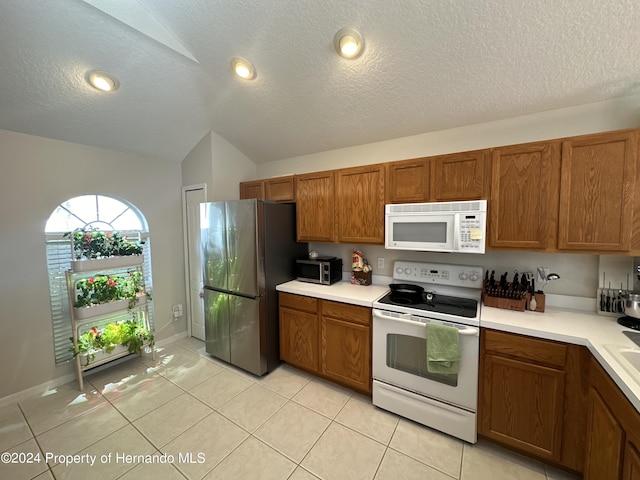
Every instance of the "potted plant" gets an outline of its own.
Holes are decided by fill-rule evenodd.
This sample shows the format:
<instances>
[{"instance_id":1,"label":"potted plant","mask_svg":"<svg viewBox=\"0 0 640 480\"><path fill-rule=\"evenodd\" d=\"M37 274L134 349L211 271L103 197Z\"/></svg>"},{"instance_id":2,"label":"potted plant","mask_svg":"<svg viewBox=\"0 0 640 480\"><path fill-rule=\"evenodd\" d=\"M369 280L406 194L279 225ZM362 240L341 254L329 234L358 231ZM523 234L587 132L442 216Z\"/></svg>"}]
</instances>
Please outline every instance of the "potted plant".
<instances>
[{"instance_id":1,"label":"potted plant","mask_svg":"<svg viewBox=\"0 0 640 480\"><path fill-rule=\"evenodd\" d=\"M75 319L81 319L113 312L123 309L125 302L129 309L146 302L149 297L144 288L144 280L142 272L138 270L132 270L127 272L126 276L112 275L97 275L84 279L78 280L76 284L76 299L73 304Z\"/></svg>"},{"instance_id":2,"label":"potted plant","mask_svg":"<svg viewBox=\"0 0 640 480\"><path fill-rule=\"evenodd\" d=\"M132 319L124 322L117 323L113 322L106 325L100 330L96 325L78 337L77 347L73 346L69 350L73 352L75 358L79 354L82 358L82 365L87 366L98 358L127 352L137 354L141 352L144 345L147 344L153 348L154 344L154 337L150 330L143 323ZM69 339L73 344L73 336Z\"/></svg>"},{"instance_id":3,"label":"potted plant","mask_svg":"<svg viewBox=\"0 0 640 480\"><path fill-rule=\"evenodd\" d=\"M130 266L142 264L143 260L142 256L144 243L141 239L131 240L118 231L100 231L86 226L64 234L64 238L70 238L73 252L72 269L77 272L96 269L96 263L100 264L100 268L116 268L122 266Z\"/></svg>"}]
</instances>

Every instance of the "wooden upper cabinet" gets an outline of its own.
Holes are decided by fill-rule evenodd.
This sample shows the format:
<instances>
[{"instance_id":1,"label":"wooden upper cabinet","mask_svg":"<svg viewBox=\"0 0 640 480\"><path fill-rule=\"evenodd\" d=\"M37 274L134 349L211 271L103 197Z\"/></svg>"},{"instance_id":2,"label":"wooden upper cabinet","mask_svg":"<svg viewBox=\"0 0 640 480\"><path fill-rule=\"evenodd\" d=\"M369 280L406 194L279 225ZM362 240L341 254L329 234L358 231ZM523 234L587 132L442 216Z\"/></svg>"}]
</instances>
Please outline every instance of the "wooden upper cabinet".
<instances>
[{"instance_id":1,"label":"wooden upper cabinet","mask_svg":"<svg viewBox=\"0 0 640 480\"><path fill-rule=\"evenodd\" d=\"M293 175L273 178L264 180L265 188L265 199L281 202L293 202L296 200L295 195L295 184Z\"/></svg>"},{"instance_id":2,"label":"wooden upper cabinet","mask_svg":"<svg viewBox=\"0 0 640 480\"><path fill-rule=\"evenodd\" d=\"M240 199L265 199L265 188L263 180L255 180L257 181L240 182Z\"/></svg>"},{"instance_id":3,"label":"wooden upper cabinet","mask_svg":"<svg viewBox=\"0 0 640 480\"><path fill-rule=\"evenodd\" d=\"M276 177L267 179L243 182L240 183L240 199L264 199L282 202L291 202L295 201L295 186L293 174L288 176Z\"/></svg>"},{"instance_id":4,"label":"wooden upper cabinet","mask_svg":"<svg viewBox=\"0 0 640 480\"><path fill-rule=\"evenodd\" d=\"M412 203L425 202L429 201L429 187L430 165L429 159L425 158L419 158L410 160L393 162L386 165L386 179L387 203Z\"/></svg>"},{"instance_id":5,"label":"wooden upper cabinet","mask_svg":"<svg viewBox=\"0 0 640 480\"><path fill-rule=\"evenodd\" d=\"M638 143L638 132L634 130L584 136L565 140L562 144L562 155L558 244L558 249L604 251L628 251L631 247L631 236L633 216L634 189Z\"/></svg>"},{"instance_id":6,"label":"wooden upper cabinet","mask_svg":"<svg viewBox=\"0 0 640 480\"><path fill-rule=\"evenodd\" d=\"M362 167L351 168L338 170L336 176L336 204L338 224L338 241L342 243L361 243L384 244L384 186L385 182L384 173L384 165L379 164Z\"/></svg>"},{"instance_id":7,"label":"wooden upper cabinet","mask_svg":"<svg viewBox=\"0 0 640 480\"><path fill-rule=\"evenodd\" d=\"M489 243L491 247L503 247L527 249L544 249L555 246L557 214L558 204L559 146L558 142L542 142L497 148L492 152L491 199L489 207Z\"/></svg>"},{"instance_id":8,"label":"wooden upper cabinet","mask_svg":"<svg viewBox=\"0 0 640 480\"><path fill-rule=\"evenodd\" d=\"M430 200L435 201L455 201L474 200L487 198L485 190L485 180L487 176L485 170L490 152L489 150L481 150L434 157L430 159L431 168L430 181Z\"/></svg>"},{"instance_id":9,"label":"wooden upper cabinet","mask_svg":"<svg viewBox=\"0 0 640 480\"><path fill-rule=\"evenodd\" d=\"M336 241L335 214L335 171L326 171L295 176L297 235L297 240L303 242L315 241L320 242L332 242Z\"/></svg>"}]
</instances>

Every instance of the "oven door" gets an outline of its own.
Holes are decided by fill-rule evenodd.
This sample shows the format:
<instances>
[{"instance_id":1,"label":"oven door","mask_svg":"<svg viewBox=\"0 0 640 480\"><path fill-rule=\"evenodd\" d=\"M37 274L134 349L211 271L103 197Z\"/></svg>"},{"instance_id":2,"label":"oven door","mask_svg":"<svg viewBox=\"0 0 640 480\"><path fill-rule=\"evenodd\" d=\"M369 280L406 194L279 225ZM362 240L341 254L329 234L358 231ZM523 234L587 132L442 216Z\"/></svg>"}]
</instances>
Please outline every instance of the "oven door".
<instances>
[{"instance_id":1,"label":"oven door","mask_svg":"<svg viewBox=\"0 0 640 480\"><path fill-rule=\"evenodd\" d=\"M373 309L373 379L476 412L477 407L477 395L479 352L479 328L404 314L392 313ZM456 374L435 374L427 371L426 352L426 322L433 322L458 328L461 353L460 371Z\"/></svg>"}]
</instances>

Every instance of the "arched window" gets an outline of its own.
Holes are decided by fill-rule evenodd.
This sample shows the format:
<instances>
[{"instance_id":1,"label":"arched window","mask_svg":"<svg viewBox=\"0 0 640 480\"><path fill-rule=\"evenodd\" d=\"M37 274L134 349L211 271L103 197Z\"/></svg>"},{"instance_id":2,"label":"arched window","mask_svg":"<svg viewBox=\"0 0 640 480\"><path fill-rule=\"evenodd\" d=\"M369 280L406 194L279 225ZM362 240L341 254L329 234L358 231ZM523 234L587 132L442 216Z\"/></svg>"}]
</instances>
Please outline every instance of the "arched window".
<instances>
[{"instance_id":1,"label":"arched window","mask_svg":"<svg viewBox=\"0 0 640 480\"><path fill-rule=\"evenodd\" d=\"M151 293L153 285L151 271L151 246L146 219L135 206L124 200L104 195L83 195L68 200L58 205L49 218L45 227L47 267L49 279L55 359L56 363L64 363L72 358L69 339L72 335L65 273L71 267L72 253L70 240L63 237L64 233L72 231L77 228L90 227L97 230L108 231L116 230L126 234L139 234L144 242L144 263L143 268L146 289ZM150 312L150 321L153 329L153 302L149 304Z\"/></svg>"}]
</instances>

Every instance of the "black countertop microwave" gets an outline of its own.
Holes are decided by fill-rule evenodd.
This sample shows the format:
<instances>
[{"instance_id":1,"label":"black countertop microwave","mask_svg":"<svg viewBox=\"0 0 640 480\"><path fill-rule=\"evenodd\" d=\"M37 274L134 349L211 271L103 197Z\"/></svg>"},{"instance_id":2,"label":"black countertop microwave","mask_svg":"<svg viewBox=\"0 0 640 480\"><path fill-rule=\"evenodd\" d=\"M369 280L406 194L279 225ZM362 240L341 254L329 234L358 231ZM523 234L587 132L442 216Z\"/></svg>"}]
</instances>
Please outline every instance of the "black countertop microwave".
<instances>
[{"instance_id":1,"label":"black countertop microwave","mask_svg":"<svg viewBox=\"0 0 640 480\"><path fill-rule=\"evenodd\" d=\"M330 285L339 281L342 279L342 259L336 257L326 256L321 256L314 258L305 258L296 260L295 268L297 280L305 282L321 284L326 285Z\"/></svg>"}]
</instances>

